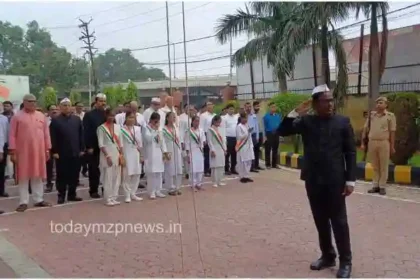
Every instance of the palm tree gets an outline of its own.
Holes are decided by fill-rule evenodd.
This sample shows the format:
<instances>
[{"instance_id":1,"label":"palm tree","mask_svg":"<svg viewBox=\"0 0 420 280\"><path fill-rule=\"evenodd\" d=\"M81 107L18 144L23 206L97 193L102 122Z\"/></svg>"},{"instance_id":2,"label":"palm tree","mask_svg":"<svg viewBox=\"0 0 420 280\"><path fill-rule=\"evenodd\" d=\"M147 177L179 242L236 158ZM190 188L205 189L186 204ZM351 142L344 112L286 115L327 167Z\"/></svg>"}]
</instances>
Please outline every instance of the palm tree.
<instances>
[{"instance_id":1,"label":"palm tree","mask_svg":"<svg viewBox=\"0 0 420 280\"><path fill-rule=\"evenodd\" d=\"M286 76L291 74L293 70L296 53L292 50L287 48L287 45L283 45L283 31L286 23L298 4L290 2L252 2L246 7L246 11L238 9L236 14L226 15L220 19L216 28L216 36L218 41L222 44L226 43L229 39L245 34L256 37L251 40L243 47L236 51L233 55L233 62L238 66L266 57L268 65L273 68L274 75L278 78L279 84L279 88L282 93L287 91L287 81Z\"/></svg>"},{"instance_id":2,"label":"palm tree","mask_svg":"<svg viewBox=\"0 0 420 280\"><path fill-rule=\"evenodd\" d=\"M336 85L333 92L337 107L340 108L344 105L344 98L346 94L348 83L346 54L342 45L343 38L335 28L335 24L347 19L351 10L355 8L354 4L343 2L306 2L298 5L294 12L295 15L288 21L284 30L284 42L288 45L287 49L291 49L301 51L305 49L311 44L320 46L321 52L322 78L324 83L330 86L329 49L332 50L335 56L338 69L336 81Z\"/></svg>"},{"instance_id":3,"label":"palm tree","mask_svg":"<svg viewBox=\"0 0 420 280\"><path fill-rule=\"evenodd\" d=\"M387 2L358 2L356 5L356 19L362 11L366 18L371 18L370 34L369 57L369 110L373 109L375 100L379 97L380 91L380 81L385 69L386 63L386 57L388 41L388 31L387 16L386 16L389 6ZM382 27L383 27L381 39L381 44L379 47L378 24L377 17L380 15L382 19Z\"/></svg>"}]
</instances>

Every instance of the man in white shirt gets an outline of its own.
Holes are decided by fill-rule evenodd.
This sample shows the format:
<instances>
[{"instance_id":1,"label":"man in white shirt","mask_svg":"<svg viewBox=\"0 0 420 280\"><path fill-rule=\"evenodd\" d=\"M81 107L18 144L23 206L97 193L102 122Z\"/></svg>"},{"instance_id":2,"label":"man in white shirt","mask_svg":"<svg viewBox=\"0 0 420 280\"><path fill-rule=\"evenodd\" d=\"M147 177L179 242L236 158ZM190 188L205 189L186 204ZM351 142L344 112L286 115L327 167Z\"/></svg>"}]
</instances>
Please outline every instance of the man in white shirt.
<instances>
[{"instance_id":1,"label":"man in white shirt","mask_svg":"<svg viewBox=\"0 0 420 280\"><path fill-rule=\"evenodd\" d=\"M225 134L227 142L227 152L225 160L225 169L226 175L237 174L235 167L236 167L236 152L235 148L236 142L236 128L238 124L238 116L235 112L234 105L230 104L226 106L227 114L222 117L223 122L225 125Z\"/></svg>"},{"instance_id":2,"label":"man in white shirt","mask_svg":"<svg viewBox=\"0 0 420 280\"><path fill-rule=\"evenodd\" d=\"M138 112L137 113L138 108L138 104L136 101L132 101L128 103L128 107L125 105L124 105L126 112L122 113L116 115L115 119L117 124L121 126L123 126L125 121L126 113L127 111L131 111L136 113L136 117L137 125L141 127L145 127L146 124L145 123L144 116Z\"/></svg>"},{"instance_id":3,"label":"man in white shirt","mask_svg":"<svg viewBox=\"0 0 420 280\"><path fill-rule=\"evenodd\" d=\"M149 123L150 117L153 112L159 112L160 104L161 102L159 98L155 97L156 98L152 98L150 107L144 111L143 115L146 125Z\"/></svg>"},{"instance_id":4,"label":"man in white shirt","mask_svg":"<svg viewBox=\"0 0 420 280\"><path fill-rule=\"evenodd\" d=\"M171 96L167 96L166 95L164 104L166 104L159 110L163 112L163 120L161 114L161 128L165 127L164 126L166 115L169 112L174 112L176 121L176 123L179 127L179 121L177 113L175 108L173 105L173 97ZM162 99L161 101L161 107L162 105Z\"/></svg>"},{"instance_id":5,"label":"man in white shirt","mask_svg":"<svg viewBox=\"0 0 420 280\"><path fill-rule=\"evenodd\" d=\"M85 114L85 112L83 110L84 107L82 102L76 102L75 105L75 115L78 116L83 122L83 118Z\"/></svg>"},{"instance_id":6,"label":"man in white shirt","mask_svg":"<svg viewBox=\"0 0 420 280\"><path fill-rule=\"evenodd\" d=\"M214 107L213 103L209 101L209 102L206 103L206 111L200 115L200 127L203 131L205 134L207 139L207 134L208 130L211 126L211 122L213 118L216 114L213 112L214 108ZM204 159L205 157L204 164L205 177L209 177L211 176L210 163L209 161L210 157L209 147L206 140L206 142L204 146Z\"/></svg>"}]
</instances>

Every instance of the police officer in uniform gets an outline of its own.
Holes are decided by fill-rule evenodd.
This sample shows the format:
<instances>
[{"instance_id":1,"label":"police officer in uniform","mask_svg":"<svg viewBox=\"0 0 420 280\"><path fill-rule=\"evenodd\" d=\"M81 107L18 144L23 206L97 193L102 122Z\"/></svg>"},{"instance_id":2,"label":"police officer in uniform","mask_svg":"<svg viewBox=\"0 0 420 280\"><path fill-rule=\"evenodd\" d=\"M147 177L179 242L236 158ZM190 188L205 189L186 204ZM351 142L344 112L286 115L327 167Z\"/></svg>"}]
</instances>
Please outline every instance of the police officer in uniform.
<instances>
[{"instance_id":1,"label":"police officer in uniform","mask_svg":"<svg viewBox=\"0 0 420 280\"><path fill-rule=\"evenodd\" d=\"M314 88L311 99L303 103L286 117L278 128L279 136L287 136L300 133L303 141L305 153L301 177L305 182L305 187L319 237L319 243L322 254L320 258L312 263L310 267L311 271L336 266L336 253L332 243L331 226L333 231L339 255L340 264L337 274L337 278L347 278L351 277L352 261L352 256L346 206L346 197L353 193L356 177L356 147L353 129L348 118L334 113L334 103L333 96L326 85L321 85ZM310 115L307 114L312 104L315 113Z\"/></svg>"},{"instance_id":2,"label":"police officer in uniform","mask_svg":"<svg viewBox=\"0 0 420 280\"><path fill-rule=\"evenodd\" d=\"M388 178L388 172L390 155L395 153L394 143L395 143L396 120L395 115L387 110L388 101L386 97L379 97L376 101L376 111L371 112L370 119L368 118L365 123L362 136L362 140L366 138L366 134L368 134L368 156L374 171L373 182L373 187L367 192L372 193L378 193L382 195L386 194L385 186ZM365 149L364 144L362 141L362 149Z\"/></svg>"}]
</instances>

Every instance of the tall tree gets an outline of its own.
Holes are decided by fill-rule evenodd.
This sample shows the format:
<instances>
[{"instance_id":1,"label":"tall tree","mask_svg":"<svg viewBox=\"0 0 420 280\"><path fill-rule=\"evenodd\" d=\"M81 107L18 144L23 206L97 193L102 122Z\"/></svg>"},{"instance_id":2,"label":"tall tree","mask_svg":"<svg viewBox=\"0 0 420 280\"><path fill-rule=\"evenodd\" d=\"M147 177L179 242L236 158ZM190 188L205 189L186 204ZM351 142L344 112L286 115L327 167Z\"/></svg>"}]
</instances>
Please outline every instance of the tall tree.
<instances>
[{"instance_id":1,"label":"tall tree","mask_svg":"<svg viewBox=\"0 0 420 280\"><path fill-rule=\"evenodd\" d=\"M370 34L369 57L369 110L373 109L375 100L380 96L380 81L385 69L388 40L388 35L387 12L389 8L389 4L386 2L357 2L356 18L360 17L358 16L362 11L366 18L371 18ZM381 45L379 45L378 22L377 17L381 15L382 21L382 28Z\"/></svg>"},{"instance_id":2,"label":"tall tree","mask_svg":"<svg viewBox=\"0 0 420 280\"><path fill-rule=\"evenodd\" d=\"M239 66L265 57L268 65L273 67L273 74L278 78L280 91L287 92L287 80L286 76L292 73L294 66L294 59L298 53L293 49L288 48L288 45L283 44L283 35L284 29L293 11L298 4L290 2L251 2L245 11L239 8L235 14L226 15L219 19L216 29L216 35L219 42L223 44L227 42L232 37L236 37L242 34L253 35L255 38L251 40L243 47L236 51L233 55L233 62Z\"/></svg>"},{"instance_id":3,"label":"tall tree","mask_svg":"<svg viewBox=\"0 0 420 280\"><path fill-rule=\"evenodd\" d=\"M103 54L100 54L95 60L95 66L97 69L98 79L102 82L127 82L128 80L141 81L145 81L149 78L154 79L163 79L166 77L164 73L161 69L153 68L147 68L133 56L130 50L126 49L118 50L111 48Z\"/></svg>"}]
</instances>

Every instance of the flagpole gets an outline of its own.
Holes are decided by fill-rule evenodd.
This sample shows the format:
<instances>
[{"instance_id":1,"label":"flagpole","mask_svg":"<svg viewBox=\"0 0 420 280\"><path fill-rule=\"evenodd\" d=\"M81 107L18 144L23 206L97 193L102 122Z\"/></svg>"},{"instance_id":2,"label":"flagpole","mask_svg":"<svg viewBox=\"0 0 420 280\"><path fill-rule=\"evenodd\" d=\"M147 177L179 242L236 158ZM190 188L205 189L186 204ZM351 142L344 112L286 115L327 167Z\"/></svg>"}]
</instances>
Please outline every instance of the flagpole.
<instances>
[{"instance_id":1,"label":"flagpole","mask_svg":"<svg viewBox=\"0 0 420 280\"><path fill-rule=\"evenodd\" d=\"M168 1L166 1L166 13L167 37L167 50L168 56L169 80L169 95L172 95L172 77L171 64L170 45L170 40L169 21L169 10Z\"/></svg>"}]
</instances>

